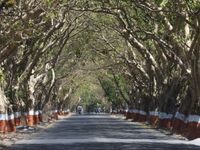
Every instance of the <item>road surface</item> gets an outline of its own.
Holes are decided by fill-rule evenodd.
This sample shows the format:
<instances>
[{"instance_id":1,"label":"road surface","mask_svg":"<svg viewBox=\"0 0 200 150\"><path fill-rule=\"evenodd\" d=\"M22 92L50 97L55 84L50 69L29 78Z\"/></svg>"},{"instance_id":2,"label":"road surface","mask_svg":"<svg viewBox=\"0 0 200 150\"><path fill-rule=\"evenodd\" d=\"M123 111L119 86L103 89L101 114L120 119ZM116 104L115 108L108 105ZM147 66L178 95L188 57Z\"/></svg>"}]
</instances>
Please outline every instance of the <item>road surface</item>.
<instances>
[{"instance_id":1,"label":"road surface","mask_svg":"<svg viewBox=\"0 0 200 150\"><path fill-rule=\"evenodd\" d=\"M124 119L115 118L109 115L81 115L77 116L76 115L66 118L55 123L52 127L47 129L35 137L32 137L32 139L19 141L8 150L187 150L191 149L195 150L200 149L200 147L192 145L189 145L187 141L179 140L172 136L168 136L154 129L151 129L145 126L138 123L131 122L123 120Z\"/></svg>"}]
</instances>

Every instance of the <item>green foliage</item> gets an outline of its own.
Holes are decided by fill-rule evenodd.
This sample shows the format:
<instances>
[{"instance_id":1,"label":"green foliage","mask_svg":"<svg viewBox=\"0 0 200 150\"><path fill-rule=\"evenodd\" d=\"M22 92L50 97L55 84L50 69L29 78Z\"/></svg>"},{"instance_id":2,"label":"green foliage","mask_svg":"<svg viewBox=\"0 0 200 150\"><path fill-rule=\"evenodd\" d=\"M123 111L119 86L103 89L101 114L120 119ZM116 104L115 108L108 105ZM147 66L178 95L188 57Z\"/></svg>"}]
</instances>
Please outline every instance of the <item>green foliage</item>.
<instances>
[{"instance_id":1,"label":"green foliage","mask_svg":"<svg viewBox=\"0 0 200 150\"><path fill-rule=\"evenodd\" d=\"M103 107L103 101L99 95L97 91L98 85L94 85L90 83L86 84L79 85L81 86L77 89L76 90L76 94L75 92L77 99L81 98L79 102L79 105L82 105L85 109L89 111L94 111L92 110L98 107Z\"/></svg>"},{"instance_id":2,"label":"green foliage","mask_svg":"<svg viewBox=\"0 0 200 150\"><path fill-rule=\"evenodd\" d=\"M160 4L161 7L165 7L169 1L170 0L162 0L162 2Z\"/></svg>"},{"instance_id":3,"label":"green foliage","mask_svg":"<svg viewBox=\"0 0 200 150\"><path fill-rule=\"evenodd\" d=\"M154 0L154 1L158 6L162 7L166 7L167 3L168 5L169 0Z\"/></svg>"},{"instance_id":4,"label":"green foliage","mask_svg":"<svg viewBox=\"0 0 200 150\"><path fill-rule=\"evenodd\" d=\"M100 82L102 83L102 87L103 87L105 91L105 95L108 99L109 103L110 102L116 101L117 97L116 93L116 89L112 81L107 79L108 80L104 79Z\"/></svg>"},{"instance_id":5,"label":"green foliage","mask_svg":"<svg viewBox=\"0 0 200 150\"><path fill-rule=\"evenodd\" d=\"M193 11L195 11L199 10L200 6L200 1L198 0L188 0L188 4L189 8Z\"/></svg>"},{"instance_id":6,"label":"green foliage","mask_svg":"<svg viewBox=\"0 0 200 150\"><path fill-rule=\"evenodd\" d=\"M15 4L15 0L6 0L5 4L6 4L7 7L11 7Z\"/></svg>"},{"instance_id":7,"label":"green foliage","mask_svg":"<svg viewBox=\"0 0 200 150\"><path fill-rule=\"evenodd\" d=\"M24 92L22 90L18 90L16 93L16 96L20 98L23 98L24 96Z\"/></svg>"},{"instance_id":8,"label":"green foliage","mask_svg":"<svg viewBox=\"0 0 200 150\"><path fill-rule=\"evenodd\" d=\"M114 82L112 78L105 78L105 77L100 79L101 85L104 90L105 94L105 95L110 103L112 104L113 108L121 107L123 105L124 101L124 100L119 90L121 90L121 91L124 95L124 96L128 97L127 89L127 85L126 85L124 77L120 75L117 75L117 79L120 87L117 87L116 83ZM108 75L111 76L113 75Z\"/></svg>"},{"instance_id":9,"label":"green foliage","mask_svg":"<svg viewBox=\"0 0 200 150\"><path fill-rule=\"evenodd\" d=\"M11 98L12 96L12 92L9 88L8 90L4 91L6 97Z\"/></svg>"}]
</instances>

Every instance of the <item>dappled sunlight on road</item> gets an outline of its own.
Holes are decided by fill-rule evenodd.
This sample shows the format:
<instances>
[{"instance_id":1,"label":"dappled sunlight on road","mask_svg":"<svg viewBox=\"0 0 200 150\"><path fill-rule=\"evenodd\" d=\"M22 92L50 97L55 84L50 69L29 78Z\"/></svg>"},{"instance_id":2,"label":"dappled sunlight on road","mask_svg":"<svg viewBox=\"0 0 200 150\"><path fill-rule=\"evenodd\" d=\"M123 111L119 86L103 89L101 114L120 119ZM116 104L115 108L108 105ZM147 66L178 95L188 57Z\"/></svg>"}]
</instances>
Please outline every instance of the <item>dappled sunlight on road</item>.
<instances>
[{"instance_id":1,"label":"dappled sunlight on road","mask_svg":"<svg viewBox=\"0 0 200 150\"><path fill-rule=\"evenodd\" d=\"M147 150L152 149L169 150L167 149L174 150L172 149L178 150L199 149L199 147L190 144L188 141L176 139L174 136L169 136L165 135L154 129L146 128L142 125L138 123L130 122L120 119L111 117L110 115L73 115L70 117L57 122L52 128L49 128L33 139L25 140L18 141L10 150L22 150L44 149L49 150L53 149L58 150L64 149L77 150L113 150L117 150L126 149L124 150L136 149Z\"/></svg>"}]
</instances>

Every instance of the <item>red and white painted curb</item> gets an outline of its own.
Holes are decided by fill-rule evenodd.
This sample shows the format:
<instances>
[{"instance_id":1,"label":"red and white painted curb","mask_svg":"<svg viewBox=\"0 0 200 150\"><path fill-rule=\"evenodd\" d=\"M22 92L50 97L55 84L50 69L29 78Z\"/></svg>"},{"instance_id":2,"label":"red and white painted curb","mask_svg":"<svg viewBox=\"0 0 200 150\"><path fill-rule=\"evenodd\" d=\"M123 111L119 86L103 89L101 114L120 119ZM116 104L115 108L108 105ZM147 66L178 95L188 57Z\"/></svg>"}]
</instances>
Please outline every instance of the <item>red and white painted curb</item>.
<instances>
[{"instance_id":1,"label":"red and white painted curb","mask_svg":"<svg viewBox=\"0 0 200 150\"><path fill-rule=\"evenodd\" d=\"M142 122L146 122L147 120L149 121L151 125L156 126L163 128L169 129L173 129L174 132L179 133L183 135L189 139L193 139L198 138L200 137L200 116L198 115L190 115L186 117L185 115L177 111L174 117L173 114L162 112L157 111L157 110L149 112L149 117L145 111L137 109L130 109L127 111L124 110L127 120L128 119L133 119L133 121Z\"/></svg>"}]
</instances>

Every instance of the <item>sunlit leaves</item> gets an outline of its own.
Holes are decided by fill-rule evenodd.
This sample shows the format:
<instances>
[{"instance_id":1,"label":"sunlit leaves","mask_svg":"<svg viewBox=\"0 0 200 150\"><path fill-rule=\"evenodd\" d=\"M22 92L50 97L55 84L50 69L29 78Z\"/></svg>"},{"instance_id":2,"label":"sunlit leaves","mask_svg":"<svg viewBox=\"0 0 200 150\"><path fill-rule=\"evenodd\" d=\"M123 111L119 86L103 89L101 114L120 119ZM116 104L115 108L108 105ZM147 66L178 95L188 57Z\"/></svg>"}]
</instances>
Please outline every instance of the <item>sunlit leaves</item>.
<instances>
[{"instance_id":1,"label":"sunlit leaves","mask_svg":"<svg viewBox=\"0 0 200 150\"><path fill-rule=\"evenodd\" d=\"M187 0L188 2L187 3L190 9L191 10L195 12L196 11L200 9L200 1L198 0Z\"/></svg>"},{"instance_id":2,"label":"sunlit leaves","mask_svg":"<svg viewBox=\"0 0 200 150\"><path fill-rule=\"evenodd\" d=\"M161 7L165 7L169 1L170 0L162 0L162 2L160 4Z\"/></svg>"}]
</instances>

